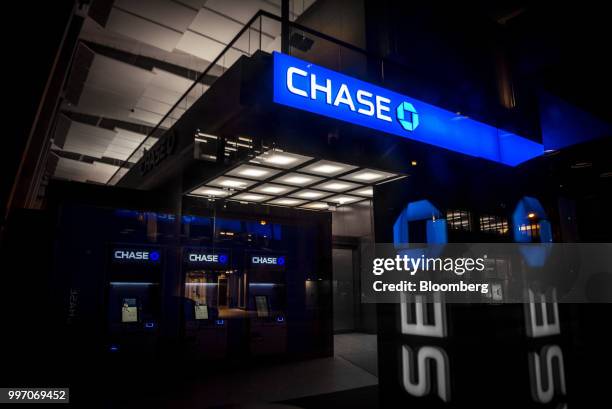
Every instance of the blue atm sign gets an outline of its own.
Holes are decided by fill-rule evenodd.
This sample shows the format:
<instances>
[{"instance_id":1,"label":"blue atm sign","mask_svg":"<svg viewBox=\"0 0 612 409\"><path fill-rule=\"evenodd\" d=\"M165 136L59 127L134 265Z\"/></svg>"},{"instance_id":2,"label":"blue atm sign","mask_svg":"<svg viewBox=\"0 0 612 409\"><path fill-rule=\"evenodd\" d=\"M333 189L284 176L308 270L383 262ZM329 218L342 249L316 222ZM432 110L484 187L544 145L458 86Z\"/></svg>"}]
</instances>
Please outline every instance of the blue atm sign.
<instances>
[{"instance_id":1,"label":"blue atm sign","mask_svg":"<svg viewBox=\"0 0 612 409\"><path fill-rule=\"evenodd\" d=\"M159 263L161 260L161 254L159 250L146 249L140 248L126 248L123 247L119 248L112 248L112 261L119 263Z\"/></svg>"},{"instance_id":2,"label":"blue atm sign","mask_svg":"<svg viewBox=\"0 0 612 409\"><path fill-rule=\"evenodd\" d=\"M189 263L215 264L219 264L223 265L227 264L229 260L229 256L223 253L219 254L220 253L195 252L188 252L185 256L185 261Z\"/></svg>"},{"instance_id":3,"label":"blue atm sign","mask_svg":"<svg viewBox=\"0 0 612 409\"><path fill-rule=\"evenodd\" d=\"M260 254L249 254L247 258L248 264L250 268L258 270L279 271L284 271L287 261L285 255L265 253Z\"/></svg>"},{"instance_id":4,"label":"blue atm sign","mask_svg":"<svg viewBox=\"0 0 612 409\"><path fill-rule=\"evenodd\" d=\"M276 103L407 138L464 154L514 166L543 154L543 145L517 135L471 119L459 116L454 113L360 80L339 73L281 53L274 52L274 82L273 99Z\"/></svg>"}]
</instances>

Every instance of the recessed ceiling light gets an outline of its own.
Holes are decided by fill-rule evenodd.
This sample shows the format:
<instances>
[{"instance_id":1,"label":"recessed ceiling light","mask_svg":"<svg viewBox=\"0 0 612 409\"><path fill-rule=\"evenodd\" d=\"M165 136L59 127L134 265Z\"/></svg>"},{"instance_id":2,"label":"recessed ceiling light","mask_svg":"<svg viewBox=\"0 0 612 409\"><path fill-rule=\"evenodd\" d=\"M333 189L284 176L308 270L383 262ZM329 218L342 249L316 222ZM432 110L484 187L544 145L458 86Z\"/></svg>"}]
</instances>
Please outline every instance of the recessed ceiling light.
<instances>
[{"instance_id":1,"label":"recessed ceiling light","mask_svg":"<svg viewBox=\"0 0 612 409\"><path fill-rule=\"evenodd\" d=\"M244 189L256 183L253 181L235 178L225 177L227 176L221 176L208 183L209 185L237 189Z\"/></svg>"},{"instance_id":2,"label":"recessed ceiling light","mask_svg":"<svg viewBox=\"0 0 612 409\"><path fill-rule=\"evenodd\" d=\"M335 192L343 192L348 190L357 188L363 186L357 184L341 180L331 180L314 186L315 188Z\"/></svg>"},{"instance_id":3,"label":"recessed ceiling light","mask_svg":"<svg viewBox=\"0 0 612 409\"><path fill-rule=\"evenodd\" d=\"M345 195L339 195L328 198L327 197L326 201L335 203L343 205L352 203L363 200L363 198L353 196Z\"/></svg>"},{"instance_id":4,"label":"recessed ceiling light","mask_svg":"<svg viewBox=\"0 0 612 409\"><path fill-rule=\"evenodd\" d=\"M299 207L301 208L318 210L326 210L330 207L329 206L327 203L321 202L313 202Z\"/></svg>"},{"instance_id":5,"label":"recessed ceiling light","mask_svg":"<svg viewBox=\"0 0 612 409\"><path fill-rule=\"evenodd\" d=\"M242 177L260 180L268 178L280 172L281 171L268 168L256 166L248 165L242 165L226 173L225 175Z\"/></svg>"},{"instance_id":6,"label":"recessed ceiling light","mask_svg":"<svg viewBox=\"0 0 612 409\"><path fill-rule=\"evenodd\" d=\"M357 171L341 177L342 179L360 182L371 183L375 182L395 176L395 174L380 171L376 171L371 169L362 169L364 170Z\"/></svg>"},{"instance_id":7,"label":"recessed ceiling light","mask_svg":"<svg viewBox=\"0 0 612 409\"><path fill-rule=\"evenodd\" d=\"M292 191L296 189L295 187L284 186L270 183L266 183L250 190L253 192L274 195L281 195Z\"/></svg>"},{"instance_id":8,"label":"recessed ceiling light","mask_svg":"<svg viewBox=\"0 0 612 409\"><path fill-rule=\"evenodd\" d=\"M270 204L286 206L296 206L302 204L306 202L305 200L301 200L290 198L280 198L269 201L265 204Z\"/></svg>"},{"instance_id":9,"label":"recessed ceiling light","mask_svg":"<svg viewBox=\"0 0 612 409\"><path fill-rule=\"evenodd\" d=\"M323 165L320 165L316 167L313 167L312 170L317 172L319 173L328 174L332 174L339 171L343 170L343 166L338 166L327 164Z\"/></svg>"},{"instance_id":10,"label":"recessed ceiling light","mask_svg":"<svg viewBox=\"0 0 612 409\"><path fill-rule=\"evenodd\" d=\"M255 158L252 162L257 163L265 164L271 166L280 168L287 169L297 166L312 159L311 157L304 156L276 150L272 150L260 155Z\"/></svg>"},{"instance_id":11,"label":"recessed ceiling light","mask_svg":"<svg viewBox=\"0 0 612 409\"><path fill-rule=\"evenodd\" d=\"M290 196L302 199L314 200L323 198L328 196L332 194L333 193L319 191L315 190L304 189L297 192L292 193Z\"/></svg>"},{"instance_id":12,"label":"recessed ceiling light","mask_svg":"<svg viewBox=\"0 0 612 409\"><path fill-rule=\"evenodd\" d=\"M327 176L334 176L351 170L356 168L356 166L349 165L336 162L329 161L323 160L319 161L300 169L301 172Z\"/></svg>"},{"instance_id":13,"label":"recessed ceiling light","mask_svg":"<svg viewBox=\"0 0 612 409\"><path fill-rule=\"evenodd\" d=\"M372 197L373 195L373 188L371 187L367 187L360 189L349 192L352 194L354 194L367 197Z\"/></svg>"},{"instance_id":14,"label":"recessed ceiling light","mask_svg":"<svg viewBox=\"0 0 612 409\"><path fill-rule=\"evenodd\" d=\"M294 186L307 186L316 182L317 182L323 179L320 177L309 175L297 173L290 173L283 176L276 178L271 182L287 184Z\"/></svg>"},{"instance_id":15,"label":"recessed ceiling light","mask_svg":"<svg viewBox=\"0 0 612 409\"><path fill-rule=\"evenodd\" d=\"M192 191L191 194L200 196L215 197L224 197L230 194L231 193L227 191L222 189L214 188L206 186L203 186Z\"/></svg>"},{"instance_id":16,"label":"recessed ceiling light","mask_svg":"<svg viewBox=\"0 0 612 409\"><path fill-rule=\"evenodd\" d=\"M270 196L265 195L250 193L243 193L232 196L231 200L237 200L251 202L259 202L273 198Z\"/></svg>"}]
</instances>

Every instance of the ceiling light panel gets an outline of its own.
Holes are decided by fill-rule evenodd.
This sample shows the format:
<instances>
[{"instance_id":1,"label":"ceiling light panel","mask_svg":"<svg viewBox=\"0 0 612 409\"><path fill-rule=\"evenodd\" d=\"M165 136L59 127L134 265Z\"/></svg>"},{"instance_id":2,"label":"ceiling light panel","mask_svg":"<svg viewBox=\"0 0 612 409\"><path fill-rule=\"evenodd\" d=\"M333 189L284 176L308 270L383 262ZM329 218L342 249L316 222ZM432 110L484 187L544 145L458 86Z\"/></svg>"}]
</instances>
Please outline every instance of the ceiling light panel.
<instances>
[{"instance_id":1,"label":"ceiling light panel","mask_svg":"<svg viewBox=\"0 0 612 409\"><path fill-rule=\"evenodd\" d=\"M258 166L248 165L241 165L236 168L226 173L226 175L252 179L259 180L264 180L278 174L281 170L272 169Z\"/></svg>"},{"instance_id":2,"label":"ceiling light panel","mask_svg":"<svg viewBox=\"0 0 612 409\"><path fill-rule=\"evenodd\" d=\"M303 187L308 186L314 183L321 181L323 178L316 176L297 173L289 173L273 180L271 182L285 184L293 186Z\"/></svg>"},{"instance_id":3,"label":"ceiling light panel","mask_svg":"<svg viewBox=\"0 0 612 409\"><path fill-rule=\"evenodd\" d=\"M362 198L348 195L338 195L326 199L327 202L330 202L338 204L343 205L354 203L365 199Z\"/></svg>"},{"instance_id":4,"label":"ceiling light panel","mask_svg":"<svg viewBox=\"0 0 612 409\"><path fill-rule=\"evenodd\" d=\"M252 160L251 162L270 166L283 169L290 169L294 167L298 166L312 159L311 157L304 156L275 150L271 150L266 152Z\"/></svg>"},{"instance_id":5,"label":"ceiling light panel","mask_svg":"<svg viewBox=\"0 0 612 409\"><path fill-rule=\"evenodd\" d=\"M344 192L348 190L355 189L363 186L358 184L349 182L342 180L332 180L313 186L314 188L328 191L333 192Z\"/></svg>"},{"instance_id":6,"label":"ceiling light panel","mask_svg":"<svg viewBox=\"0 0 612 409\"><path fill-rule=\"evenodd\" d=\"M363 169L358 171L357 171L341 177L341 179L364 183L374 183L391 177L398 176L396 174L385 172L369 169Z\"/></svg>"},{"instance_id":7,"label":"ceiling light panel","mask_svg":"<svg viewBox=\"0 0 612 409\"><path fill-rule=\"evenodd\" d=\"M273 195L282 195L291 192L297 188L288 186L280 185L269 183L267 183L256 187L250 190L252 192Z\"/></svg>"},{"instance_id":8,"label":"ceiling light panel","mask_svg":"<svg viewBox=\"0 0 612 409\"><path fill-rule=\"evenodd\" d=\"M373 187L369 186L371 187L367 187L359 189L349 192L351 194L367 197L372 197L373 195Z\"/></svg>"},{"instance_id":9,"label":"ceiling light panel","mask_svg":"<svg viewBox=\"0 0 612 409\"><path fill-rule=\"evenodd\" d=\"M348 172L358 167L355 166L324 160L320 160L299 170L302 172L319 175L331 177L343 173Z\"/></svg>"},{"instance_id":10,"label":"ceiling light panel","mask_svg":"<svg viewBox=\"0 0 612 409\"><path fill-rule=\"evenodd\" d=\"M200 196L213 197L224 197L230 194L230 192L226 190L221 189L207 186L203 186L192 191L191 194Z\"/></svg>"},{"instance_id":11,"label":"ceiling light panel","mask_svg":"<svg viewBox=\"0 0 612 409\"><path fill-rule=\"evenodd\" d=\"M321 191L307 189L303 189L303 190L298 191L291 194L289 195L292 197L309 200L318 200L329 196L333 194L333 193Z\"/></svg>"},{"instance_id":12,"label":"ceiling light panel","mask_svg":"<svg viewBox=\"0 0 612 409\"><path fill-rule=\"evenodd\" d=\"M321 202L312 202L305 205L299 207L302 208L312 210L328 210L329 207L327 203Z\"/></svg>"},{"instance_id":13,"label":"ceiling light panel","mask_svg":"<svg viewBox=\"0 0 612 409\"><path fill-rule=\"evenodd\" d=\"M271 199L273 197L271 196L265 195L247 192L248 193L242 193L235 195L231 197L231 200L236 200L250 202L260 202Z\"/></svg>"},{"instance_id":14,"label":"ceiling light panel","mask_svg":"<svg viewBox=\"0 0 612 409\"><path fill-rule=\"evenodd\" d=\"M285 206L297 206L302 204L306 202L305 200L301 200L292 198L279 198L267 202L266 204L278 205Z\"/></svg>"},{"instance_id":15,"label":"ceiling light panel","mask_svg":"<svg viewBox=\"0 0 612 409\"><path fill-rule=\"evenodd\" d=\"M239 190L247 188L251 186L257 182L253 181L231 177L222 176L215 179L208 183L208 185L224 188L228 188L235 189Z\"/></svg>"}]
</instances>

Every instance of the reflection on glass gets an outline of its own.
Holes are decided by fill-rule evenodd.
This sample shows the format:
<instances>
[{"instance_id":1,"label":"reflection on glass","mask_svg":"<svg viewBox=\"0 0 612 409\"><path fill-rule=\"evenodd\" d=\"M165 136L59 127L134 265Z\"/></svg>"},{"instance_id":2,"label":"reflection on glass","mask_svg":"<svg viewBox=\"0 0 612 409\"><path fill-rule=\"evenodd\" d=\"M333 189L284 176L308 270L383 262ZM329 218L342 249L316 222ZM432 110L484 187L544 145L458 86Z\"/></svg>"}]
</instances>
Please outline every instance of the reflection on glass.
<instances>
[{"instance_id":1,"label":"reflection on glass","mask_svg":"<svg viewBox=\"0 0 612 409\"><path fill-rule=\"evenodd\" d=\"M216 304L216 295L215 297L217 283L211 281L210 273L201 272L200 270L195 272L188 272L186 276L185 285L185 297L194 301L200 305L212 305Z\"/></svg>"}]
</instances>

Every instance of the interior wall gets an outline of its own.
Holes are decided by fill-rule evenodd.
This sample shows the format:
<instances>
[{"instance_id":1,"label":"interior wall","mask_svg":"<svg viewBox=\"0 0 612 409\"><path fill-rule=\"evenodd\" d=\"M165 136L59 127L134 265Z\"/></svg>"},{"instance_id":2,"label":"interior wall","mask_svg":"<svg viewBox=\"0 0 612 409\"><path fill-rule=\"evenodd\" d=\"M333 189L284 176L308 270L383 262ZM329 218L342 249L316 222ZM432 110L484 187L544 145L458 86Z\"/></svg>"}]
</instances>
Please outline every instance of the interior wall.
<instances>
[{"instance_id":1,"label":"interior wall","mask_svg":"<svg viewBox=\"0 0 612 409\"><path fill-rule=\"evenodd\" d=\"M371 236L373 233L372 219L373 215L371 205L366 205L362 203L350 206L342 206L332 213L332 236L362 237Z\"/></svg>"}]
</instances>

